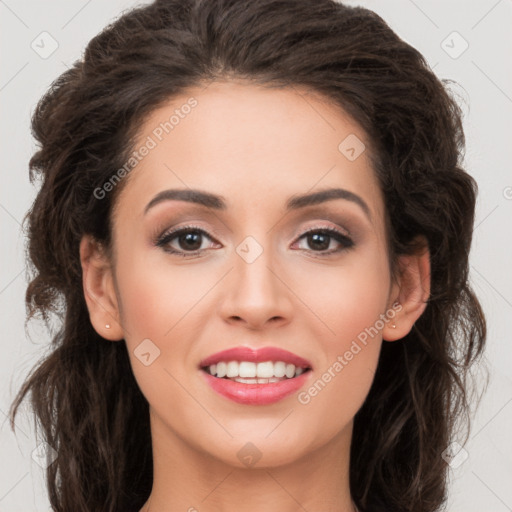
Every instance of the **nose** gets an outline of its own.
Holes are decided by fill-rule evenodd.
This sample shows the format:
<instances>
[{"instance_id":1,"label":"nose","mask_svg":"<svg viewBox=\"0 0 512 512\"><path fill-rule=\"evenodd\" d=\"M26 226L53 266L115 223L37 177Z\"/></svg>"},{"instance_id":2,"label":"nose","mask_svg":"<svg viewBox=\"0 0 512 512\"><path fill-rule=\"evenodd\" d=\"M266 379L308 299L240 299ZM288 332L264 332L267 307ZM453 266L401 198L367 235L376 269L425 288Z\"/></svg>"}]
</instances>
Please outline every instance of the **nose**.
<instances>
[{"instance_id":1,"label":"nose","mask_svg":"<svg viewBox=\"0 0 512 512\"><path fill-rule=\"evenodd\" d=\"M227 290L223 297L220 313L225 321L232 324L241 324L249 330L258 330L270 326L282 326L290 322L292 317L292 298L293 294L280 267L270 256L270 250L265 250L255 261L249 262L237 254L234 255L234 269L226 276L227 282Z\"/></svg>"}]
</instances>

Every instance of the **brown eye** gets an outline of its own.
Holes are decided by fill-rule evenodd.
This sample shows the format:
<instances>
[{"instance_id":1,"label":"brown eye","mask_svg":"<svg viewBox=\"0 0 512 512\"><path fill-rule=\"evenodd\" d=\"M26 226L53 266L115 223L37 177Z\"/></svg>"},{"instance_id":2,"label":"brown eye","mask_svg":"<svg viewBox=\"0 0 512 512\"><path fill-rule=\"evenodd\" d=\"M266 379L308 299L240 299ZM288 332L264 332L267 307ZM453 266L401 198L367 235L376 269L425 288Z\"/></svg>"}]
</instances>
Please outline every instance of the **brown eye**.
<instances>
[{"instance_id":1,"label":"brown eye","mask_svg":"<svg viewBox=\"0 0 512 512\"><path fill-rule=\"evenodd\" d=\"M207 232L200 228L192 226L186 226L186 227L165 233L157 240L156 245L163 248L167 252L185 257L188 256L195 256L202 251L201 247L204 236L212 241L212 239ZM170 243L176 241L176 245L173 247Z\"/></svg>"},{"instance_id":2,"label":"brown eye","mask_svg":"<svg viewBox=\"0 0 512 512\"><path fill-rule=\"evenodd\" d=\"M354 242L350 238L336 230L329 228L314 228L304 233L298 240L306 239L309 246L313 252L318 252L328 254L336 253L354 246ZM341 249L337 249L326 251L330 246L332 239L342 246Z\"/></svg>"}]
</instances>

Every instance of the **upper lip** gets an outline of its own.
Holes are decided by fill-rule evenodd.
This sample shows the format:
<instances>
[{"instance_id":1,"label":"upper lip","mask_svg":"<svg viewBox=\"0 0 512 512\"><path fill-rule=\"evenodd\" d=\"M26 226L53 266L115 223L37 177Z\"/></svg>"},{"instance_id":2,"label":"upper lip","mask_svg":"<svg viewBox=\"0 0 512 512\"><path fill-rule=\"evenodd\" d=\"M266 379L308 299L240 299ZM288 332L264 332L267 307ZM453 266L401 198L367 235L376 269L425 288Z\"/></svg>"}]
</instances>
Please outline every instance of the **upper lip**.
<instances>
[{"instance_id":1,"label":"upper lip","mask_svg":"<svg viewBox=\"0 0 512 512\"><path fill-rule=\"evenodd\" d=\"M281 361L290 364L294 364L296 367L311 368L311 363L303 358L286 350L275 347L264 347L256 349L246 346L239 346L215 353L202 360L199 367L207 367L222 361L245 361L252 362Z\"/></svg>"}]
</instances>

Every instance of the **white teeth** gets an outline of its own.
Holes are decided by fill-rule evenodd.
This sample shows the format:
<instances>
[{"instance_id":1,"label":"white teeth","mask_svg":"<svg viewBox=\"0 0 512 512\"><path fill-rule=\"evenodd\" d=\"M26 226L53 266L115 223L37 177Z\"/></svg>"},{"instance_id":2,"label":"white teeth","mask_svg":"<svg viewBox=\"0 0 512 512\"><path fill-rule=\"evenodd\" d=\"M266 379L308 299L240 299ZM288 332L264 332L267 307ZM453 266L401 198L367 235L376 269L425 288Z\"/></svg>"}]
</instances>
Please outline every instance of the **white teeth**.
<instances>
[{"instance_id":1,"label":"white teeth","mask_svg":"<svg viewBox=\"0 0 512 512\"><path fill-rule=\"evenodd\" d=\"M284 377L286 372L286 365L283 361L279 361L275 363L274 364L274 373L275 377Z\"/></svg>"},{"instance_id":2,"label":"white teeth","mask_svg":"<svg viewBox=\"0 0 512 512\"><path fill-rule=\"evenodd\" d=\"M229 361L227 364L227 369L226 376L229 378L233 377L237 377L239 376L238 371L239 373L239 363L236 361Z\"/></svg>"},{"instance_id":3,"label":"white teeth","mask_svg":"<svg viewBox=\"0 0 512 512\"><path fill-rule=\"evenodd\" d=\"M291 378L293 378L295 374L295 366L292 364L287 364L286 367L285 371L286 377Z\"/></svg>"},{"instance_id":4,"label":"white teeth","mask_svg":"<svg viewBox=\"0 0 512 512\"><path fill-rule=\"evenodd\" d=\"M216 366L216 370L213 367L216 365L211 365L209 368L211 374L215 376L215 371L216 371L217 377L221 378L225 376L226 376L227 366L225 362L218 362Z\"/></svg>"},{"instance_id":5,"label":"white teeth","mask_svg":"<svg viewBox=\"0 0 512 512\"><path fill-rule=\"evenodd\" d=\"M278 382L283 379L275 378L244 378L239 377L232 379L238 382L240 382L246 384L265 384L269 383Z\"/></svg>"},{"instance_id":6,"label":"white teeth","mask_svg":"<svg viewBox=\"0 0 512 512\"><path fill-rule=\"evenodd\" d=\"M261 383L276 382L285 378L292 378L302 374L305 370L292 364L287 364L282 361L251 362L245 361L228 361L210 365L208 368L210 374L221 378L225 377L234 379L235 381L247 383Z\"/></svg>"},{"instance_id":7,"label":"white teeth","mask_svg":"<svg viewBox=\"0 0 512 512\"><path fill-rule=\"evenodd\" d=\"M239 364L238 375L239 377L248 378L253 378L257 376L256 364L253 362L240 362Z\"/></svg>"},{"instance_id":8,"label":"white teeth","mask_svg":"<svg viewBox=\"0 0 512 512\"><path fill-rule=\"evenodd\" d=\"M275 376L274 373L274 365L272 361L269 361L265 362L259 362L257 365L257 377L260 378L270 378Z\"/></svg>"}]
</instances>

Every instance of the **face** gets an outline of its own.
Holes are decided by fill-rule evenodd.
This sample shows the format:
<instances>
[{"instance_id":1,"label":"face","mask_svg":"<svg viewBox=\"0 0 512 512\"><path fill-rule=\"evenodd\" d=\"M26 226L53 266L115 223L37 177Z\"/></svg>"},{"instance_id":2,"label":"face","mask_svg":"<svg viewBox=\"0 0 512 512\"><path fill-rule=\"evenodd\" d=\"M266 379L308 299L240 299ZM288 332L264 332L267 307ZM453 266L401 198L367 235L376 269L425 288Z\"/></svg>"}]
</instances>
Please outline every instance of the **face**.
<instances>
[{"instance_id":1,"label":"face","mask_svg":"<svg viewBox=\"0 0 512 512\"><path fill-rule=\"evenodd\" d=\"M113 271L121 327L137 382L150 405L154 441L175 440L202 454L235 466L245 465L238 451L250 442L257 448L263 465L289 464L350 433L353 418L368 394L379 357L383 332L393 321L386 320L393 301L385 234L383 198L369 161L367 136L345 113L313 93L300 88L270 89L238 81L194 88L153 112L141 128L137 149L144 145L149 149L133 169L116 205L114 220L115 263ZM307 360L310 369L301 375L301 385L282 397L265 401L262 386L248 399L232 399L213 389L200 365L209 355L237 347L276 347ZM161 194L167 190L198 191L216 197L206 205ZM333 189L343 190L317 202L298 201L299 197Z\"/></svg>"}]
</instances>

